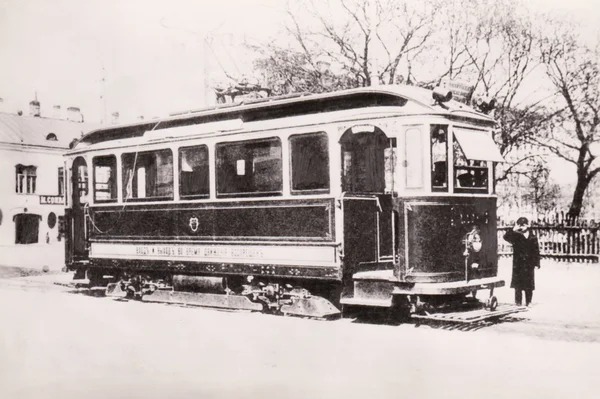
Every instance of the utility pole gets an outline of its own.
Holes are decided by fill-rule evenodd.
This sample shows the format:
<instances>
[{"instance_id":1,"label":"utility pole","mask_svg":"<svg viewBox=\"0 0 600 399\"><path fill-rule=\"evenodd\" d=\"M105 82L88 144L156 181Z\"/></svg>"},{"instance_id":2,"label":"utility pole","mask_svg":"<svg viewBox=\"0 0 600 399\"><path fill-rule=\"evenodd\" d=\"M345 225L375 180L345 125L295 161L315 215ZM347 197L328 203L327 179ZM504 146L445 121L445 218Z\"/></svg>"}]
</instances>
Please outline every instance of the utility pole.
<instances>
[{"instance_id":1,"label":"utility pole","mask_svg":"<svg viewBox=\"0 0 600 399\"><path fill-rule=\"evenodd\" d=\"M108 123L107 110L106 87L106 71L104 65L102 68L101 89L101 94L100 99L101 97L103 107L102 120L102 124L106 124Z\"/></svg>"},{"instance_id":2,"label":"utility pole","mask_svg":"<svg viewBox=\"0 0 600 399\"><path fill-rule=\"evenodd\" d=\"M211 104L210 98L212 93L211 92L209 74L210 67L209 62L209 45L208 41L212 38L207 34L203 40L203 75L204 97L204 106L207 107Z\"/></svg>"}]
</instances>

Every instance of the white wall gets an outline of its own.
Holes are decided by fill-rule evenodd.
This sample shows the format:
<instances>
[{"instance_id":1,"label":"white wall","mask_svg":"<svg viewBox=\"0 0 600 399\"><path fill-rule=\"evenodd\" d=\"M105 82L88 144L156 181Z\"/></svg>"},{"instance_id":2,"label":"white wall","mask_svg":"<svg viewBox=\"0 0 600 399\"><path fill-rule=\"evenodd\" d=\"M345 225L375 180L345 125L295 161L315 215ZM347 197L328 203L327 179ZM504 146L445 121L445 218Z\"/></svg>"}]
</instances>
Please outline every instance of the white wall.
<instances>
[{"instance_id":1,"label":"white wall","mask_svg":"<svg viewBox=\"0 0 600 399\"><path fill-rule=\"evenodd\" d=\"M64 205L40 205L40 195L58 195L58 168L64 166L63 150L47 149L36 149L11 145L0 145L0 209L2 213L2 220L0 226L0 248L2 253L0 264L19 266L19 263L31 263L27 258L35 248L44 252L36 251L35 255L42 264L50 258L55 262L60 263L64 252L64 238L58 242L58 217L64 215ZM25 212L26 207L26 213L41 215L38 240L37 244L15 245L15 224L13 220L14 215ZM16 171L15 167L17 164L37 166L36 190L34 194L16 194ZM57 223L51 230L48 225L48 216L52 211L57 217Z\"/></svg>"}]
</instances>

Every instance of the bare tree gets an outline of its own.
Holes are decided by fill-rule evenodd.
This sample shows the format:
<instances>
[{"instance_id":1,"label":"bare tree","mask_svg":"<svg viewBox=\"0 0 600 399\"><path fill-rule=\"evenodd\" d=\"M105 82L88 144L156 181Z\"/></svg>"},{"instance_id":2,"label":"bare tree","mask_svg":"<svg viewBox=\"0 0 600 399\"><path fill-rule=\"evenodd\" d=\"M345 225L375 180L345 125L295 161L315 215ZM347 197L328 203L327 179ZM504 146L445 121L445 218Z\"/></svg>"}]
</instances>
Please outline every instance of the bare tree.
<instances>
[{"instance_id":1,"label":"bare tree","mask_svg":"<svg viewBox=\"0 0 600 399\"><path fill-rule=\"evenodd\" d=\"M264 85L271 88L273 93L277 95L296 93L318 93L356 87L358 83L346 74L335 74L330 70L320 65L313 66L309 63L307 55L302 52L268 45L264 46L253 46L254 51L262 55L254 61L254 69L262 74L262 80Z\"/></svg>"},{"instance_id":2,"label":"bare tree","mask_svg":"<svg viewBox=\"0 0 600 399\"><path fill-rule=\"evenodd\" d=\"M523 200L528 203L533 204L535 208L539 212L547 212L555 209L559 201L561 191L560 186L550 180L550 171L544 162L537 162L525 175L527 182L529 192L523 196Z\"/></svg>"},{"instance_id":3,"label":"bare tree","mask_svg":"<svg viewBox=\"0 0 600 399\"><path fill-rule=\"evenodd\" d=\"M560 49L561 35L540 45L536 22L539 16L531 13L517 0L427 0L421 3L389 0L304 0L288 7L287 42L281 43L277 41L257 47L264 56L254 65L269 75L270 85L278 83L275 93L287 93L297 91L321 92L344 88L401 82L429 87L443 83L446 79L464 82L473 87L471 103L478 97L495 98L496 107L492 114L498 122L495 139L508 162L497 170L497 180L508 183L512 179L533 179L534 170L548 152L560 153L578 164L578 184L574 198L574 214L587 185L597 172L592 166L593 159L589 148L594 139L589 134L597 128L597 99L589 88L597 81L597 67L589 53L587 66L578 72L567 61L569 52ZM571 122L574 132L585 140L581 144L565 142L561 151L556 141L558 136L541 140L555 125L567 129ZM579 92L588 91L588 98L581 94L565 96L572 91L576 80ZM541 77L550 87L549 77L556 90L551 92L539 84ZM557 105L553 99L558 93L564 101ZM565 59L566 64L557 63L553 54ZM565 149L577 152L576 158L566 154ZM577 111L580 106L587 106L587 111ZM573 61L579 56L569 55Z\"/></svg>"},{"instance_id":4,"label":"bare tree","mask_svg":"<svg viewBox=\"0 0 600 399\"><path fill-rule=\"evenodd\" d=\"M294 81L287 81L288 91L302 91L306 86L316 91L327 91L339 88L367 86L375 84L392 84L400 81L411 82L411 60L427 47L435 28L434 22L439 8L438 0L427 0L421 3L393 0L330 0L324 1L305 0L288 5L287 43L273 42L253 47L264 56L254 65L259 69L268 69L286 80L293 76L299 77ZM289 38L293 41L290 47Z\"/></svg>"},{"instance_id":5,"label":"bare tree","mask_svg":"<svg viewBox=\"0 0 600 399\"><path fill-rule=\"evenodd\" d=\"M555 90L557 102L556 107L558 111L553 119L549 130L545 136L537 140L538 144L546 148L559 157L575 165L577 173L577 179L568 215L572 218L578 217L581 212L585 193L591 182L600 172L599 154L592 151L594 144L600 142L600 60L600 47L590 48L582 44L573 26L562 21L554 21L552 26L555 34L551 36L545 35L541 38L542 59L546 67L546 72Z\"/></svg>"},{"instance_id":6,"label":"bare tree","mask_svg":"<svg viewBox=\"0 0 600 399\"><path fill-rule=\"evenodd\" d=\"M523 166L530 166L530 161L536 154L518 152L519 147L528 142L528 138L536 134L542 122L550 117L545 106L548 96L526 94L532 87L526 87L531 76L540 64L535 45L535 34L530 15L513 0L496 1L482 0L456 0L446 4L442 11L447 22L441 28L437 43L436 60L430 64L438 65L438 75L434 75L434 85L446 78L463 81L473 86L473 94L477 97L488 97L496 100L496 105L493 115L499 123L495 138L500 147L501 153L511 159L511 165L501 171L498 178L503 181L514 171ZM430 79L424 78L419 80L431 83Z\"/></svg>"}]
</instances>

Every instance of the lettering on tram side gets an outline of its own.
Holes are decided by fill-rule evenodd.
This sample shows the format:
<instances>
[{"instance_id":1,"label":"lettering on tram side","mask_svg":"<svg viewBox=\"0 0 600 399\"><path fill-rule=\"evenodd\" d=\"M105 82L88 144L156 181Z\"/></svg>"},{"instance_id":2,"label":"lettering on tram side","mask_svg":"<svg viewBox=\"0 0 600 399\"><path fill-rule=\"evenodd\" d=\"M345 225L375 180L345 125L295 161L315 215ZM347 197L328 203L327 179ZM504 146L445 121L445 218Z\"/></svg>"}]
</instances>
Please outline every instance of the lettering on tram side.
<instances>
[{"instance_id":1,"label":"lettering on tram side","mask_svg":"<svg viewBox=\"0 0 600 399\"><path fill-rule=\"evenodd\" d=\"M244 259L253 258L258 259L266 257L262 248L235 247L217 247L195 246L141 245L135 247L135 254L142 256L166 256L189 257L212 258L237 258Z\"/></svg>"},{"instance_id":2,"label":"lettering on tram side","mask_svg":"<svg viewBox=\"0 0 600 399\"><path fill-rule=\"evenodd\" d=\"M135 251L136 255L160 255L177 256L179 251L177 247L173 246L136 246Z\"/></svg>"}]
</instances>

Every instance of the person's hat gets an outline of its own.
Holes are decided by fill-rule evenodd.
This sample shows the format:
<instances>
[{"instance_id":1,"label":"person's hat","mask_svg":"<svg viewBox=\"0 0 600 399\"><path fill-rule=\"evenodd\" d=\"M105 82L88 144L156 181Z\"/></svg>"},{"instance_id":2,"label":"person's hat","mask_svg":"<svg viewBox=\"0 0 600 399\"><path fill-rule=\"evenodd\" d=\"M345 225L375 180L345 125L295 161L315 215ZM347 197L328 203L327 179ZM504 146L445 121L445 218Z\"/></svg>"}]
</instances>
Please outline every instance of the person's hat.
<instances>
[{"instance_id":1,"label":"person's hat","mask_svg":"<svg viewBox=\"0 0 600 399\"><path fill-rule=\"evenodd\" d=\"M527 218L525 217L521 217L517 219L516 224L519 225L529 225L529 222Z\"/></svg>"}]
</instances>

